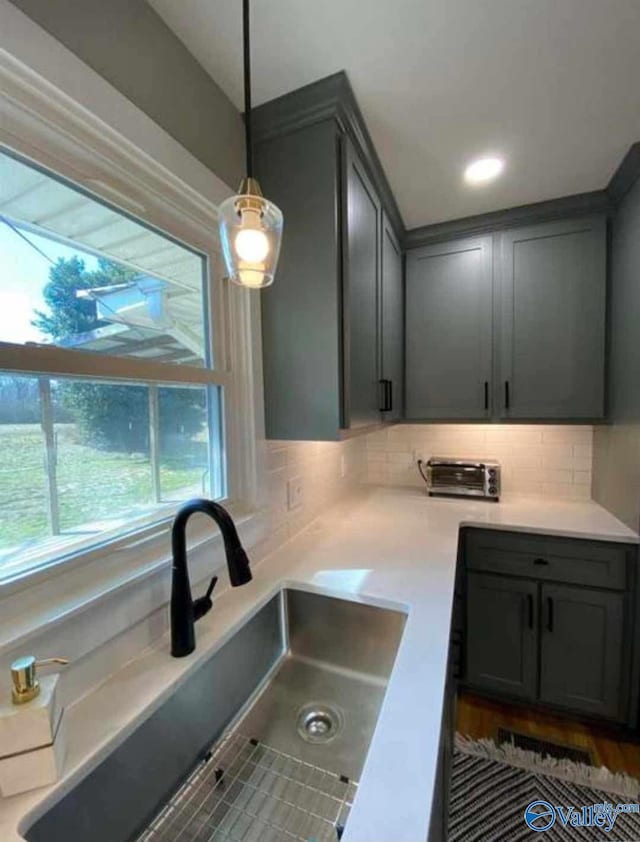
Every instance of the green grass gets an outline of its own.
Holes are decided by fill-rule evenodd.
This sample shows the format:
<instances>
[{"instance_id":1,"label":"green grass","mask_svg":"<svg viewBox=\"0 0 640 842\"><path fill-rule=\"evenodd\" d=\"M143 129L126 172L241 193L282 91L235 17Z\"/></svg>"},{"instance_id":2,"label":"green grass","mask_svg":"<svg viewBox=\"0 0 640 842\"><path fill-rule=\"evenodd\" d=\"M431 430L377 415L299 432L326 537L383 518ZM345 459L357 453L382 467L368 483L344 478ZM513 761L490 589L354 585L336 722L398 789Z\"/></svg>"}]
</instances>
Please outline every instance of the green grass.
<instances>
[{"instance_id":1,"label":"green grass","mask_svg":"<svg viewBox=\"0 0 640 842\"><path fill-rule=\"evenodd\" d=\"M152 503L152 478L150 461L146 455L118 453L99 450L81 442L74 424L57 424L55 428L57 445L57 481L61 527L62 531L78 531L82 525L143 513ZM27 544L49 537L44 443L40 426L36 424L0 425L0 550ZM161 463L161 486L163 500L181 499L186 491L200 491L204 467L201 463L195 466L177 457Z\"/></svg>"}]
</instances>

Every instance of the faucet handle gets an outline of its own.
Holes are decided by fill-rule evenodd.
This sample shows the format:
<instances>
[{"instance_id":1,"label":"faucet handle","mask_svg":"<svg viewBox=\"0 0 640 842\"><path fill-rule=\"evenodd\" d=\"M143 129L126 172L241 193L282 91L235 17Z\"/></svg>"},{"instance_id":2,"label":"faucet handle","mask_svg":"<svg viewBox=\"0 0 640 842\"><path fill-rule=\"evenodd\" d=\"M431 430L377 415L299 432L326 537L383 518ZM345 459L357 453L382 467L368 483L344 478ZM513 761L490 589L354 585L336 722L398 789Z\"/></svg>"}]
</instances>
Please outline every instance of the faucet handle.
<instances>
[{"instance_id":1,"label":"faucet handle","mask_svg":"<svg viewBox=\"0 0 640 842\"><path fill-rule=\"evenodd\" d=\"M209 586L206 592L205 597L207 599L209 599L218 581L218 577L214 576L211 581Z\"/></svg>"},{"instance_id":2,"label":"faucet handle","mask_svg":"<svg viewBox=\"0 0 640 842\"><path fill-rule=\"evenodd\" d=\"M214 576L211 581L205 595L193 601L193 605L194 621L196 621L202 617L211 610L212 604L211 595L218 581L218 577Z\"/></svg>"}]
</instances>

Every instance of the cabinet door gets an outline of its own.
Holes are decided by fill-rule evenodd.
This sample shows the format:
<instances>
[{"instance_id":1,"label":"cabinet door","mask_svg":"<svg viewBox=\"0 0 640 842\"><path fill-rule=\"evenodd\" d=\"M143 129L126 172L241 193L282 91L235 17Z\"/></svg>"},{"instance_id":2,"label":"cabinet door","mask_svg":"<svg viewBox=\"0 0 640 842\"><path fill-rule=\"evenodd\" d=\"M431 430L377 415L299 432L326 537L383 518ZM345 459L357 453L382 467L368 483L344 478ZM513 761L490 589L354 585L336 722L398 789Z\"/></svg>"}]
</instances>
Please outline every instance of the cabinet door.
<instances>
[{"instance_id":1,"label":"cabinet door","mask_svg":"<svg viewBox=\"0 0 640 842\"><path fill-rule=\"evenodd\" d=\"M344 426L352 428L374 424L380 421L380 397L378 359L378 296L381 210L378 198L362 166L351 145L347 143L345 149L346 222L344 235L346 239L344 274L344 408Z\"/></svg>"},{"instance_id":2,"label":"cabinet door","mask_svg":"<svg viewBox=\"0 0 640 842\"><path fill-rule=\"evenodd\" d=\"M382 220L381 296L380 295L382 338L381 352L382 356L381 365L382 378L387 384L388 409L384 412L384 420L391 421L398 420L402 414L403 398L404 308L404 295L402 254L394 233L384 213Z\"/></svg>"},{"instance_id":3,"label":"cabinet door","mask_svg":"<svg viewBox=\"0 0 640 842\"><path fill-rule=\"evenodd\" d=\"M406 310L406 417L410 419L472 419L488 417L490 409L492 310L492 237L479 237L410 251L407 255Z\"/></svg>"},{"instance_id":4,"label":"cabinet door","mask_svg":"<svg viewBox=\"0 0 640 842\"><path fill-rule=\"evenodd\" d=\"M603 416L604 403L606 257L606 228L604 218L588 218L583 220L561 221L506 232L500 236L499 264L501 328L500 332L501 360L497 394L499 413L508 418L594 418Z\"/></svg>"},{"instance_id":5,"label":"cabinet door","mask_svg":"<svg viewBox=\"0 0 640 842\"><path fill-rule=\"evenodd\" d=\"M476 687L531 700L535 699L537 679L537 597L538 587L535 582L473 572L469 572L467 578L466 683Z\"/></svg>"},{"instance_id":6,"label":"cabinet door","mask_svg":"<svg viewBox=\"0 0 640 842\"><path fill-rule=\"evenodd\" d=\"M619 718L625 713L620 710L621 702L624 599L622 594L570 586L544 584L542 588L542 620L540 700L584 713Z\"/></svg>"},{"instance_id":7,"label":"cabinet door","mask_svg":"<svg viewBox=\"0 0 640 842\"><path fill-rule=\"evenodd\" d=\"M334 440L338 438L341 421L342 382L340 371L341 318L338 209L338 188L342 175L339 167L338 138L334 122L328 120L258 144L256 151L257 174L265 192L281 209L287 220L275 283L261 294L266 438L292 440Z\"/></svg>"}]
</instances>

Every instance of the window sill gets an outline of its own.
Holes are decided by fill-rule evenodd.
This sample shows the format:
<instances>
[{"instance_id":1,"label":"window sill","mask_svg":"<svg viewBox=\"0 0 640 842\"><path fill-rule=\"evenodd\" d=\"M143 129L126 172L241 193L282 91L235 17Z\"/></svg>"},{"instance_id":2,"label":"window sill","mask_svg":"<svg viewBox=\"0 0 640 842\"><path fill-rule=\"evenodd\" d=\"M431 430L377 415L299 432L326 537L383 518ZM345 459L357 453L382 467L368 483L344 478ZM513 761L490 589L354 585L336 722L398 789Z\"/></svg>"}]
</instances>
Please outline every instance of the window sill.
<instances>
[{"instance_id":1,"label":"window sill","mask_svg":"<svg viewBox=\"0 0 640 842\"><path fill-rule=\"evenodd\" d=\"M0 659L32 641L36 642L62 625L112 600L111 611L112 621L101 636L90 641L79 641L77 652L70 652L69 656L75 660L167 605L170 597L171 554L170 549L170 520L156 527L152 534L130 536L128 541L122 541L93 552L90 558L80 556L67 561L34 571L18 580L0 585ZM216 527L207 518L194 516L189 532L189 563L191 584L194 588L226 567L222 539ZM267 516L262 511L250 511L238 505L230 505L229 510L233 516L241 539L248 551L268 534Z\"/></svg>"}]
</instances>

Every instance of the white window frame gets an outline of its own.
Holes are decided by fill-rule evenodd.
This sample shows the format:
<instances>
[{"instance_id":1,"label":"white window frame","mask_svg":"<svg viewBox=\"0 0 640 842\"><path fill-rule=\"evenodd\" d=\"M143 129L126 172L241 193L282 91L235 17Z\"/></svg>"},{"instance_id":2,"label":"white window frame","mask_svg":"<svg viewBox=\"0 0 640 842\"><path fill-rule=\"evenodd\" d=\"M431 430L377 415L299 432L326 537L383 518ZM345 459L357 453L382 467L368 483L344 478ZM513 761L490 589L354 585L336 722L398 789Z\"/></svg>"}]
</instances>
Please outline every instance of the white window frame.
<instances>
[{"instance_id":1,"label":"white window frame","mask_svg":"<svg viewBox=\"0 0 640 842\"><path fill-rule=\"evenodd\" d=\"M225 503L250 535L249 544L266 536L267 522L250 520L260 512L261 478L258 443L264 435L259 297L222 279L216 207L234 191L82 61L5 0L0 0L0 145L54 172L209 257L210 265L210 324L214 346L215 371L201 372L202 381L224 386L224 417L228 496ZM114 582L132 581L167 566L166 552L168 525L167 520L92 549L52 560L0 585L0 612L7 607L6 599L29 588L30 603L37 604L39 590L54 578L67 595L77 587L85 607L87 595L110 592ZM25 373L46 364L47 374L97 375L93 356L55 348L36 348L0 343L0 368ZM162 381L184 380L184 374L171 365L112 358L111 365L122 366L122 376L144 382L162 377ZM210 543L211 529L194 534L194 544ZM25 634L37 626L37 620L21 610L18 616L25 617ZM48 615L55 616L55 593L47 589ZM70 584L67 573L83 567L83 579ZM13 638L18 640L20 630L13 625ZM110 558L109 571L105 571L105 555ZM14 611L4 613L10 623ZM195 382L190 369L189 382Z\"/></svg>"}]
</instances>

